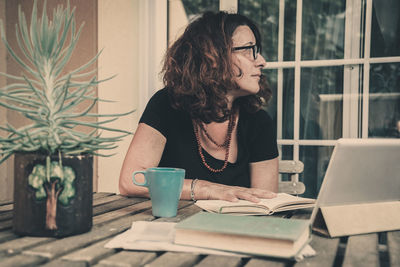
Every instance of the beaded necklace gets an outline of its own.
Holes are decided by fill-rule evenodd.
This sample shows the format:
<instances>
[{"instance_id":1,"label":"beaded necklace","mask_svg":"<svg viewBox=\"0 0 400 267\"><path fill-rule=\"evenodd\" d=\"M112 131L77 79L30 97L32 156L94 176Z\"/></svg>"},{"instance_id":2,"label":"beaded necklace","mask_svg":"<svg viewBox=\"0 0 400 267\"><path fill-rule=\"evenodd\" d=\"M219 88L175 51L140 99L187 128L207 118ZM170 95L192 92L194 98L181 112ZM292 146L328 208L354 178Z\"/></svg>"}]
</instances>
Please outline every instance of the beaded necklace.
<instances>
[{"instance_id":1,"label":"beaded necklace","mask_svg":"<svg viewBox=\"0 0 400 267\"><path fill-rule=\"evenodd\" d=\"M202 162L206 168L212 172L217 173L221 172L227 167L230 148L230 145L232 137L233 129L235 128L236 120L236 112L233 112L230 116L229 118L227 135L223 143L222 144L218 144L208 133L205 128L202 122L193 120L194 131L198 147L198 151L201 158ZM200 134L198 130L198 127L202 130L207 138L208 139L219 148L225 148L225 157L223 166L219 169L215 169L208 165L203 154L200 139Z\"/></svg>"}]
</instances>

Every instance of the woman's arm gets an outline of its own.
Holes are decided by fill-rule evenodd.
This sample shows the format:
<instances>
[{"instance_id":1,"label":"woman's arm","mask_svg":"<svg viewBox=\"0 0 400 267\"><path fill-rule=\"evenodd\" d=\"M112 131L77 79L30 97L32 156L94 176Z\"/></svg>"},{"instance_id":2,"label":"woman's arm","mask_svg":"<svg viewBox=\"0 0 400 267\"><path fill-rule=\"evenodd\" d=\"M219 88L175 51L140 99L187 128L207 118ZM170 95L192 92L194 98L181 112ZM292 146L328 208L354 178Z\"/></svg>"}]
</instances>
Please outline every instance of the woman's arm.
<instances>
[{"instance_id":1,"label":"woman's arm","mask_svg":"<svg viewBox=\"0 0 400 267\"><path fill-rule=\"evenodd\" d=\"M274 192L278 192L278 183L279 175L278 177L279 167L279 161L278 157L270 160L266 160L258 162L250 163L250 167L251 187L256 188L267 190Z\"/></svg>"},{"instance_id":2,"label":"woman's arm","mask_svg":"<svg viewBox=\"0 0 400 267\"><path fill-rule=\"evenodd\" d=\"M152 127L144 123L140 123L134 135L124 160L120 174L119 183L119 190L122 195L131 196L140 196L149 197L149 193L147 187L139 186L135 185L132 181L132 175L134 171L146 170L147 168L156 167L158 166L166 143L166 138L158 131ZM191 187L192 179L185 179L181 196L181 199L191 200ZM141 182L141 178L139 174L136 179ZM214 198L218 198L217 196L213 196Z\"/></svg>"},{"instance_id":3,"label":"woman's arm","mask_svg":"<svg viewBox=\"0 0 400 267\"><path fill-rule=\"evenodd\" d=\"M124 160L120 174L119 183L119 190L122 195L137 196L149 196L147 188L133 184L132 179L132 173L135 171L145 170L148 168L158 166L166 143L166 138L158 131L144 123L140 123L134 135ZM140 180L140 176L138 175L137 179Z\"/></svg>"}]
</instances>

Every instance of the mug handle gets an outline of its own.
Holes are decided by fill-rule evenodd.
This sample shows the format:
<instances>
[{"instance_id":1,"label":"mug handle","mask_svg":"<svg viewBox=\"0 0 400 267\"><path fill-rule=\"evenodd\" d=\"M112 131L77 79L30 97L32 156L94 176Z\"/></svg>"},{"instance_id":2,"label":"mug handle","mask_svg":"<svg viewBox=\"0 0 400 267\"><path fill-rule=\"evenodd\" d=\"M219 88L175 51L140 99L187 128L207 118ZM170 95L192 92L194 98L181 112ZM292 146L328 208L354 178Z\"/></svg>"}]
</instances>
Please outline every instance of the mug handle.
<instances>
[{"instance_id":1,"label":"mug handle","mask_svg":"<svg viewBox=\"0 0 400 267\"><path fill-rule=\"evenodd\" d=\"M147 187L148 185L146 175L146 171L135 171L132 175L132 177L133 183L139 186L143 186ZM144 175L144 182L142 183L137 182L135 179L135 175L138 174L139 174L139 173Z\"/></svg>"}]
</instances>

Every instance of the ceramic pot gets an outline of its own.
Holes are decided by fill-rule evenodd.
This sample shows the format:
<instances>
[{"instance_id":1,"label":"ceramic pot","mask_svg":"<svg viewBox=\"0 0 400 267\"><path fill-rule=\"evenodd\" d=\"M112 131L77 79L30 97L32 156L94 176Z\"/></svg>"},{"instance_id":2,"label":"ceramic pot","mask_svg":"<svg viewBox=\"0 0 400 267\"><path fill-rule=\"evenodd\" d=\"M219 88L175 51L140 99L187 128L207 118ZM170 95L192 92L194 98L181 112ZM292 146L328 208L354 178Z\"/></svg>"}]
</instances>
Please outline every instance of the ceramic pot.
<instances>
[{"instance_id":1,"label":"ceramic pot","mask_svg":"<svg viewBox=\"0 0 400 267\"><path fill-rule=\"evenodd\" d=\"M93 176L93 155L63 156L61 161L57 155L53 155L47 158L45 154L31 153L15 153L14 186L14 200L13 231L18 234L23 235L60 237L83 233L88 231L92 228Z\"/></svg>"}]
</instances>

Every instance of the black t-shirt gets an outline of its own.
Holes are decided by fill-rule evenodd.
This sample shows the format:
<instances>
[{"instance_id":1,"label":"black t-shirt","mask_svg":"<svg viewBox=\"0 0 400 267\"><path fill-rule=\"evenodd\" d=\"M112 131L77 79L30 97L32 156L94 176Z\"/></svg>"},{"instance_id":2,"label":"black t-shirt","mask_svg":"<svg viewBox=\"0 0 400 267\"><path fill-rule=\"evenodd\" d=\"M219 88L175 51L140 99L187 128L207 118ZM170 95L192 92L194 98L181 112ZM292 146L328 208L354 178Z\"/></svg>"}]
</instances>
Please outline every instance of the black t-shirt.
<instances>
[{"instance_id":1,"label":"black t-shirt","mask_svg":"<svg viewBox=\"0 0 400 267\"><path fill-rule=\"evenodd\" d=\"M236 163L229 163L225 170L219 173L214 173L208 170L201 161L191 119L188 113L183 111L174 109L171 105L167 89L162 89L153 96L148 103L140 121L150 126L159 131L162 135L166 137L166 144L158 167L169 167L182 168L186 170L186 178L193 179L197 178L223 184L237 186L250 187L250 182L249 163L272 159L278 157L275 128L269 115L263 110L253 113L249 113L240 109L237 127L238 153ZM203 148L203 153L208 164L215 169L222 168L224 161L216 159L210 155Z\"/></svg>"}]
</instances>

